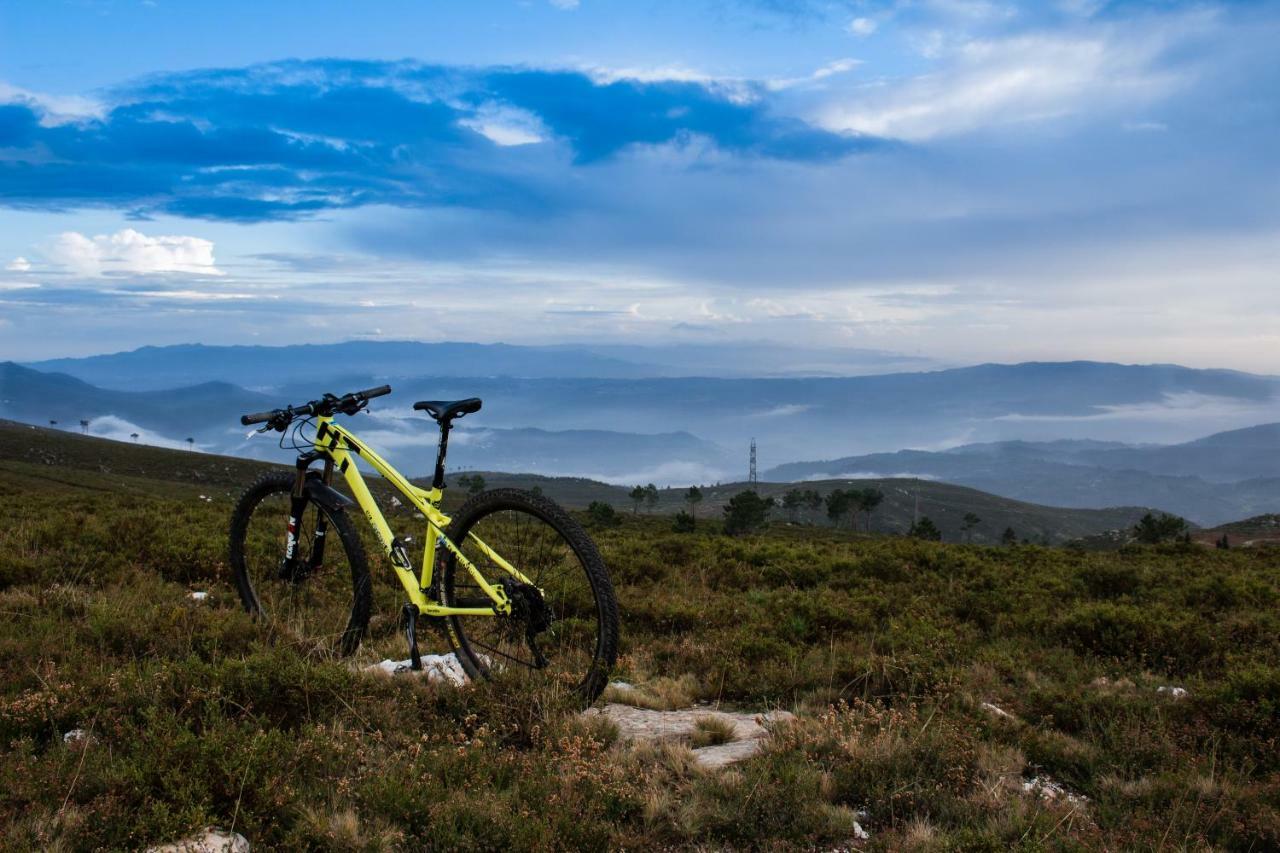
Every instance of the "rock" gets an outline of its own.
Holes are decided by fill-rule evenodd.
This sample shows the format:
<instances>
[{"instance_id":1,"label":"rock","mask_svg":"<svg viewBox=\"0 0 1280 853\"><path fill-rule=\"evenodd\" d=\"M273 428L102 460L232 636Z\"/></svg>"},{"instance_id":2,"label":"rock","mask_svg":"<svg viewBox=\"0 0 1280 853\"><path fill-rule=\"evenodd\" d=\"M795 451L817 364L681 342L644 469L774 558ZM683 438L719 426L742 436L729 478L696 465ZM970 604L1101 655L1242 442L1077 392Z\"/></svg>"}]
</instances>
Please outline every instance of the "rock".
<instances>
[{"instance_id":1,"label":"rock","mask_svg":"<svg viewBox=\"0 0 1280 853\"><path fill-rule=\"evenodd\" d=\"M1074 805L1082 805L1088 801L1087 797L1069 791L1059 783L1046 776L1039 776L1023 781L1022 788L1024 793L1037 795L1046 802L1055 802L1061 800Z\"/></svg>"},{"instance_id":2,"label":"rock","mask_svg":"<svg viewBox=\"0 0 1280 853\"><path fill-rule=\"evenodd\" d=\"M191 599L195 601L203 601L207 599L210 594L206 591L191 591L188 596Z\"/></svg>"},{"instance_id":3,"label":"rock","mask_svg":"<svg viewBox=\"0 0 1280 853\"><path fill-rule=\"evenodd\" d=\"M446 655L425 655L421 656L422 670L414 673L411 660L396 661L385 659L379 663L363 667L363 671L384 673L388 675L417 675L431 681L445 681L457 685L467 684L468 679L464 669L453 652Z\"/></svg>"},{"instance_id":4,"label":"rock","mask_svg":"<svg viewBox=\"0 0 1280 853\"><path fill-rule=\"evenodd\" d=\"M1178 686L1162 685L1157 688L1157 693L1166 695L1175 700L1179 700L1185 698L1189 695L1185 688Z\"/></svg>"},{"instance_id":5,"label":"rock","mask_svg":"<svg viewBox=\"0 0 1280 853\"><path fill-rule=\"evenodd\" d=\"M90 735L83 729L79 728L75 728L63 734L63 740L65 744L70 744L90 741Z\"/></svg>"},{"instance_id":6,"label":"rock","mask_svg":"<svg viewBox=\"0 0 1280 853\"><path fill-rule=\"evenodd\" d=\"M179 841L147 848L146 853L249 853L251 847L246 838L238 833L224 831L216 828L210 827L191 837Z\"/></svg>"},{"instance_id":7,"label":"rock","mask_svg":"<svg viewBox=\"0 0 1280 853\"><path fill-rule=\"evenodd\" d=\"M997 706L988 702L982 702L979 707L985 711L994 716L1012 721L1016 721L1017 718L1012 714Z\"/></svg>"},{"instance_id":8,"label":"rock","mask_svg":"<svg viewBox=\"0 0 1280 853\"><path fill-rule=\"evenodd\" d=\"M726 743L702 747L691 750L700 765L714 770L745 759L756 753L769 733L765 724L794 719L794 715L781 710L758 714L721 711L708 708L695 708L667 711L652 710L611 703L601 708L589 710L583 713L588 716L604 716L618 727L620 739L626 742L663 742L690 743L698 727L696 722L705 718L718 719L729 723L733 730L732 739Z\"/></svg>"}]
</instances>

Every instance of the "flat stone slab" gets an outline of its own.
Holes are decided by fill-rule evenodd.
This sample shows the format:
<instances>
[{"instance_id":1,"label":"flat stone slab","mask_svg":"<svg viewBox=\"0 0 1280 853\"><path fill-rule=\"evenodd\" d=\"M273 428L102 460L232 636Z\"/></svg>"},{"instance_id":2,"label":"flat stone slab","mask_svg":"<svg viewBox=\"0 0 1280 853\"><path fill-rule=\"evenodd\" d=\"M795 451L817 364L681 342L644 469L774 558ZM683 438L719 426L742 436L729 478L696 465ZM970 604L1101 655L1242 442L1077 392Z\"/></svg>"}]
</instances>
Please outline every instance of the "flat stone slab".
<instances>
[{"instance_id":1,"label":"flat stone slab","mask_svg":"<svg viewBox=\"0 0 1280 853\"><path fill-rule=\"evenodd\" d=\"M700 765L710 768L719 768L745 759L756 753L769 733L767 724L791 720L795 715L779 710L756 714L717 710L709 707L662 711L639 708L610 702L601 708L586 710L585 715L606 717L618 727L620 739L626 742L661 742L690 743L698 729L697 721L709 718L731 724L732 736L729 742L693 749L692 753Z\"/></svg>"}]
</instances>

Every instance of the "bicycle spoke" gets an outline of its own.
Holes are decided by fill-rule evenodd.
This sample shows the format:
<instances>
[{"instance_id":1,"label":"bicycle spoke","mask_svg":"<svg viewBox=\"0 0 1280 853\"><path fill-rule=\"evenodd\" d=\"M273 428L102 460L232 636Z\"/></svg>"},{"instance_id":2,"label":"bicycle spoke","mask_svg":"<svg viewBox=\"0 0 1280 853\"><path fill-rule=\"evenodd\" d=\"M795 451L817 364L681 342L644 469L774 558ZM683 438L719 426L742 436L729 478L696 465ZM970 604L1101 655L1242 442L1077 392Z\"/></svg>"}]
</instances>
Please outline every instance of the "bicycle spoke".
<instances>
[{"instance_id":1,"label":"bicycle spoke","mask_svg":"<svg viewBox=\"0 0 1280 853\"><path fill-rule=\"evenodd\" d=\"M537 599L553 616L550 627L536 634L535 642L548 664L545 670L538 666L526 635L527 616L454 617L469 647L559 682L576 682L585 677L596 654L601 627L596 601L587 572L565 535L548 522L524 509L499 509L475 520L468 531L505 559L543 592ZM467 537L462 547L463 553L490 583L517 586L507 573ZM480 589L464 568L452 560L447 578L452 600L472 598ZM525 602L512 601L517 613Z\"/></svg>"}]
</instances>

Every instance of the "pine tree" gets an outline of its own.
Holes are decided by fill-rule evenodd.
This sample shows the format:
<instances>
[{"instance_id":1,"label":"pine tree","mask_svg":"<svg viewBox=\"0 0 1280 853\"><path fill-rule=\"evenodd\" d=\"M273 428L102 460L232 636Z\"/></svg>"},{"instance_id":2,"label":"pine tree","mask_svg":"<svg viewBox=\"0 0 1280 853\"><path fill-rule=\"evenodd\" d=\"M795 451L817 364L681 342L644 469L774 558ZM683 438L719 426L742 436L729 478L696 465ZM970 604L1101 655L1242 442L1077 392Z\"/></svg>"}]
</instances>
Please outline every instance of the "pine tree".
<instances>
[{"instance_id":1,"label":"pine tree","mask_svg":"<svg viewBox=\"0 0 1280 853\"><path fill-rule=\"evenodd\" d=\"M684 495L684 501L689 507L689 512L690 516L696 519L696 512L697 506L703 499L703 494L701 489L695 485L688 488Z\"/></svg>"},{"instance_id":2,"label":"pine tree","mask_svg":"<svg viewBox=\"0 0 1280 853\"><path fill-rule=\"evenodd\" d=\"M941 541L942 537L941 532L934 522L927 516L922 516L910 529L908 535L915 538L931 541Z\"/></svg>"}]
</instances>

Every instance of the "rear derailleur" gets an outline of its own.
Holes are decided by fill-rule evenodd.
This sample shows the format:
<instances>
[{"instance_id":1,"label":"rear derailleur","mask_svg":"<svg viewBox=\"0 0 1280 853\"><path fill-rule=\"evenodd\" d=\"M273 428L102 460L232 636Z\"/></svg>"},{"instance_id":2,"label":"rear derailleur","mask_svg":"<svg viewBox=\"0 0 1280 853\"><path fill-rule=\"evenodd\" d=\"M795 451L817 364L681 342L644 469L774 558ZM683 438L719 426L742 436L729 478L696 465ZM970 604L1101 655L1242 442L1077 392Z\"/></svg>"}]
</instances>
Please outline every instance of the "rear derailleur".
<instances>
[{"instance_id":1,"label":"rear derailleur","mask_svg":"<svg viewBox=\"0 0 1280 853\"><path fill-rule=\"evenodd\" d=\"M502 578L501 585L511 606L510 618L516 623L522 623L524 627L524 638L532 654L535 667L539 669L545 668L550 664L538 645L537 636L549 629L555 620L554 613L546 603L540 590L533 585L521 582L513 578Z\"/></svg>"}]
</instances>

